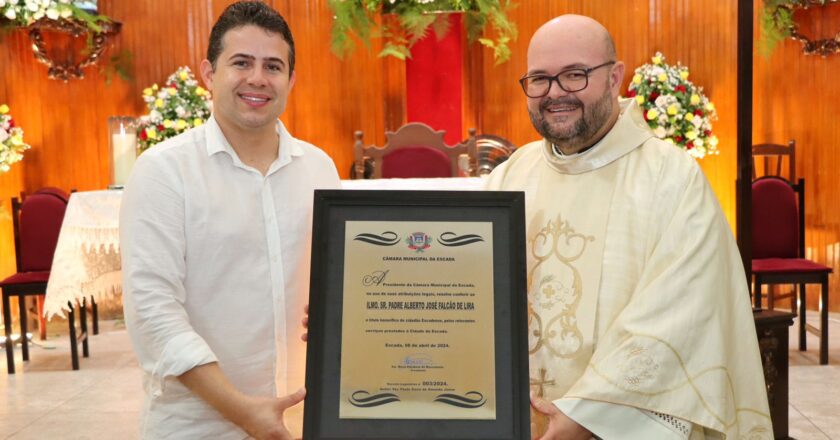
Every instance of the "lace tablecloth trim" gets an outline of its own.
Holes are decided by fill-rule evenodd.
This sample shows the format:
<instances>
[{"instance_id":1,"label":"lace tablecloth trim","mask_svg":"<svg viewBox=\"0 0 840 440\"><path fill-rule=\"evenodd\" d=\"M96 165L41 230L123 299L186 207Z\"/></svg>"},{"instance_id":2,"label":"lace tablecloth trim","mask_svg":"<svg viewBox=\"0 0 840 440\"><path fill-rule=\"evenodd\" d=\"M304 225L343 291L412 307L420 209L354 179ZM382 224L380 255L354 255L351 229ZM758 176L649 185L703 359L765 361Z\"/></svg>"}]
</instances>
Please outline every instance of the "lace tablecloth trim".
<instances>
[{"instance_id":1,"label":"lace tablecloth trim","mask_svg":"<svg viewBox=\"0 0 840 440\"><path fill-rule=\"evenodd\" d=\"M64 228L68 239L69 245L74 248L83 247L88 252L95 249L98 253L101 249L107 252L114 251L119 253L119 228L92 228L84 227L70 226Z\"/></svg>"},{"instance_id":2,"label":"lace tablecloth trim","mask_svg":"<svg viewBox=\"0 0 840 440\"><path fill-rule=\"evenodd\" d=\"M82 283L82 290L86 298L93 297L94 301L99 302L122 294L122 286L121 271L114 271L106 273L91 281ZM79 288L71 285L66 285L58 288L49 293L53 298L50 308L44 307L44 315L48 320L55 316L66 318L66 312L70 311L69 302L78 307L79 301Z\"/></svg>"}]
</instances>

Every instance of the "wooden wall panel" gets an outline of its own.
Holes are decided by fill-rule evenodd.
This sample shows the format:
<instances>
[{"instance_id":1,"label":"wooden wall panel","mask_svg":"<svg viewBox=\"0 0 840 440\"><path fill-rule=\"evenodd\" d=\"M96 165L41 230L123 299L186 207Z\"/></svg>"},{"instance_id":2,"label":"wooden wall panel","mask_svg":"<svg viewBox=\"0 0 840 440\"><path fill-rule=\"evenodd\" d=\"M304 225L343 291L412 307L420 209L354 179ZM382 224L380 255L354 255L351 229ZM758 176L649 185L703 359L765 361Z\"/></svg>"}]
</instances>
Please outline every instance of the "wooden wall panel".
<instances>
[{"instance_id":1,"label":"wooden wall panel","mask_svg":"<svg viewBox=\"0 0 840 440\"><path fill-rule=\"evenodd\" d=\"M0 276L14 271L14 260L7 200L22 190L31 191L46 185L85 190L102 189L108 182L106 119L113 114L140 115L146 111L140 95L143 88L155 82L160 83L180 65L189 65L195 72L206 50L207 36L216 17L232 0L133 1L99 0L101 11L123 23L123 30L110 51L126 49L135 55L134 82L116 80L107 86L94 68L86 71L88 78L66 84L46 79L46 69L34 61L25 32L17 30L0 41L0 101L10 104L32 148L12 171L0 176L0 194L6 218L0 217ZM736 162L736 2L709 0L519 0L511 15L521 35L512 45L513 55L509 62L495 67L491 54L477 45L470 45L465 53L464 137L468 127L506 137L520 145L536 139L525 109L525 100L516 81L525 72L527 47L531 34L549 18L566 13L582 13L598 19L613 32L619 56L628 66L627 82L634 68L647 61L655 51L663 51L669 62L689 65L692 80L703 87L721 115L713 130L720 139L721 155L699 161L729 220L734 226ZM346 60L339 60L329 50L329 35L332 17L325 0L267 0L288 19L297 43L297 82L283 120L294 135L319 146L332 156L342 176L347 176L351 165L353 130L364 129L366 142L383 143L385 130L400 126L405 120L404 63L378 57L378 42L369 51L361 47ZM770 59L755 57L755 141L783 141L795 137L799 144L798 171L808 182L807 206L808 248L814 258L836 267L840 258L840 204L832 203L831 195L837 192L835 145L840 144L840 127L837 123L840 84L828 77L840 64L840 55L825 59L801 56L798 43L786 41ZM807 32L828 36L840 29L840 6L833 6L802 14ZM833 292L832 310L840 310L840 301ZM836 290L837 276L832 276L832 289ZM757 15L763 1L755 0Z\"/></svg>"},{"instance_id":2,"label":"wooden wall panel","mask_svg":"<svg viewBox=\"0 0 840 440\"><path fill-rule=\"evenodd\" d=\"M755 57L755 96L754 141L759 142L787 143L791 138L797 141L796 162L796 175L806 180L806 251L810 258L834 268L834 273L830 278L830 311L840 311L840 277L840 204L836 201L840 188L838 147L840 147L840 84L835 77L840 68L840 53L825 58L803 55L800 43L786 39L769 58ZM802 33L814 39L834 37L840 30L840 3L830 6L797 12L795 16ZM818 302L819 288L809 287L808 302L809 308L816 309Z\"/></svg>"}]
</instances>

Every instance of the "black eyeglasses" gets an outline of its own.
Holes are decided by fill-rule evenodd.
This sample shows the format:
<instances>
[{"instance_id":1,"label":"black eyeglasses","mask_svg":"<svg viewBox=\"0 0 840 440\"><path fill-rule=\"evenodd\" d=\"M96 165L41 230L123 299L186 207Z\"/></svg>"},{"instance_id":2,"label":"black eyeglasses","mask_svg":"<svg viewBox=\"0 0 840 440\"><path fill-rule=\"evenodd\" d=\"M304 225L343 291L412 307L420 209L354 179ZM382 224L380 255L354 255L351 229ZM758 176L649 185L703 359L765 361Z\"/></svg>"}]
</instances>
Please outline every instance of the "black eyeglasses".
<instances>
[{"instance_id":1,"label":"black eyeglasses","mask_svg":"<svg viewBox=\"0 0 840 440\"><path fill-rule=\"evenodd\" d=\"M534 98L538 98L546 96L550 91L552 83L556 81L561 89L569 93L580 91L584 89L588 86L588 78L590 73L599 68L615 64L615 61L610 61L594 67L581 69L571 69L563 71L554 76L540 75L525 76L518 81L527 97Z\"/></svg>"}]
</instances>

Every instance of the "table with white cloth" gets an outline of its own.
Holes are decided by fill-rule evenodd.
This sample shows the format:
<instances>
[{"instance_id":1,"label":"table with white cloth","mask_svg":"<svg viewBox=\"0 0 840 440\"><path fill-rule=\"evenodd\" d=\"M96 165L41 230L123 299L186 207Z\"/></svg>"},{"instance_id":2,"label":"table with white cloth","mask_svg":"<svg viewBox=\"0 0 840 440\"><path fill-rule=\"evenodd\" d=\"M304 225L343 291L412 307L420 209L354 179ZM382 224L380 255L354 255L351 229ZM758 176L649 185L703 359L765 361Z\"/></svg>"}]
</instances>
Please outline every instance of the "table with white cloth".
<instances>
[{"instance_id":1,"label":"table with white cloth","mask_svg":"<svg viewBox=\"0 0 840 440\"><path fill-rule=\"evenodd\" d=\"M121 294L122 289L120 268L119 239L119 214L122 191L116 190L105 190L101 191L77 192L71 194L60 231L48 282L44 310L45 316L49 319L56 315L64 316L65 312L71 311L70 304L81 304L85 298L93 298L95 302Z\"/></svg>"},{"instance_id":2,"label":"table with white cloth","mask_svg":"<svg viewBox=\"0 0 840 440\"><path fill-rule=\"evenodd\" d=\"M463 178L419 178L387 179L376 179L342 180L342 189L357 190L482 190L485 182L484 177L465 177Z\"/></svg>"},{"instance_id":3,"label":"table with white cloth","mask_svg":"<svg viewBox=\"0 0 840 440\"><path fill-rule=\"evenodd\" d=\"M96 302L122 293L119 235L119 214L122 190L104 190L100 191L78 192L71 194L58 240L48 284L44 310L47 318L57 315L63 316L70 308L69 304L80 304L86 298L93 298ZM385 190L482 190L484 182L483 177L463 178L427 178L348 180L342 181L342 189Z\"/></svg>"}]
</instances>

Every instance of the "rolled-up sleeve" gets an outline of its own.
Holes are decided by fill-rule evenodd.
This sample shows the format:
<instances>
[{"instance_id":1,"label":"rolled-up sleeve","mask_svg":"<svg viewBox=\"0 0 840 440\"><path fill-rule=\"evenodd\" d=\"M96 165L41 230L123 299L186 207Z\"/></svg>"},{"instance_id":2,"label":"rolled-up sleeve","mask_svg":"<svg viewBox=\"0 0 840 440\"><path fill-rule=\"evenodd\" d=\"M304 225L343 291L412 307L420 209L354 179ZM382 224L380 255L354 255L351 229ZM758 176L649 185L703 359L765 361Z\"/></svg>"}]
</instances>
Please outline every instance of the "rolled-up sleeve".
<instances>
[{"instance_id":1,"label":"rolled-up sleeve","mask_svg":"<svg viewBox=\"0 0 840 440\"><path fill-rule=\"evenodd\" d=\"M184 307L186 266L185 257L185 216L183 183L175 165L153 150L143 154L136 163L123 195L120 216L120 238L123 278L123 299L126 325L142 369L151 377L152 395L160 395L167 377L180 375L197 366L216 361L216 357L205 341L192 327Z\"/></svg>"}]
</instances>

